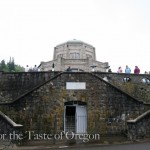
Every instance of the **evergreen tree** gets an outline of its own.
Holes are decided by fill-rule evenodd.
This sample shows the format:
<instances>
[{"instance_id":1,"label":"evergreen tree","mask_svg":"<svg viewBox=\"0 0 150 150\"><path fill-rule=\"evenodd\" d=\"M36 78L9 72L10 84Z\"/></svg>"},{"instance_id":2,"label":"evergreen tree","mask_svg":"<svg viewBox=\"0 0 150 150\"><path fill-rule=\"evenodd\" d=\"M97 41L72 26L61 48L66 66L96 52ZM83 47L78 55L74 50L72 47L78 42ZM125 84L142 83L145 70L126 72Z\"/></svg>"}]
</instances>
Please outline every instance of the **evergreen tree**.
<instances>
[{"instance_id":1,"label":"evergreen tree","mask_svg":"<svg viewBox=\"0 0 150 150\"><path fill-rule=\"evenodd\" d=\"M5 60L2 60L0 64L0 71L4 71L7 72L8 70L8 68L5 62Z\"/></svg>"},{"instance_id":2,"label":"evergreen tree","mask_svg":"<svg viewBox=\"0 0 150 150\"><path fill-rule=\"evenodd\" d=\"M21 65L16 65L14 59L15 58L11 58L11 56L9 62L8 61L6 65L5 60L2 60L0 63L0 71L9 72L24 72L25 68L24 70L24 67L19 66Z\"/></svg>"},{"instance_id":3,"label":"evergreen tree","mask_svg":"<svg viewBox=\"0 0 150 150\"><path fill-rule=\"evenodd\" d=\"M8 63L7 64L9 71L10 72L14 72L15 70L15 65L14 58L9 57L11 58L10 59Z\"/></svg>"},{"instance_id":4,"label":"evergreen tree","mask_svg":"<svg viewBox=\"0 0 150 150\"><path fill-rule=\"evenodd\" d=\"M20 66L21 65L15 65L15 71L18 72L24 72L25 70L25 68Z\"/></svg>"}]
</instances>

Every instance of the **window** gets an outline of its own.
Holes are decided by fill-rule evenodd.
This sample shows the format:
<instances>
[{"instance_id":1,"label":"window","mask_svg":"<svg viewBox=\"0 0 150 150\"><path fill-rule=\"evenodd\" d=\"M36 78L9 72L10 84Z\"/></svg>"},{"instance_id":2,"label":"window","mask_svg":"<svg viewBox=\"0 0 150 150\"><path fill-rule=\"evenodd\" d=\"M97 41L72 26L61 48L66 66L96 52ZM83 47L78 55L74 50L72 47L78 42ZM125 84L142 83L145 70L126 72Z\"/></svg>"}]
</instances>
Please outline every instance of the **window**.
<instances>
[{"instance_id":1,"label":"window","mask_svg":"<svg viewBox=\"0 0 150 150\"><path fill-rule=\"evenodd\" d=\"M80 58L80 54L78 53L70 53L70 59L79 59Z\"/></svg>"},{"instance_id":2,"label":"window","mask_svg":"<svg viewBox=\"0 0 150 150\"><path fill-rule=\"evenodd\" d=\"M81 58L80 57L79 53L76 53L76 57L75 55L76 59L77 59Z\"/></svg>"}]
</instances>

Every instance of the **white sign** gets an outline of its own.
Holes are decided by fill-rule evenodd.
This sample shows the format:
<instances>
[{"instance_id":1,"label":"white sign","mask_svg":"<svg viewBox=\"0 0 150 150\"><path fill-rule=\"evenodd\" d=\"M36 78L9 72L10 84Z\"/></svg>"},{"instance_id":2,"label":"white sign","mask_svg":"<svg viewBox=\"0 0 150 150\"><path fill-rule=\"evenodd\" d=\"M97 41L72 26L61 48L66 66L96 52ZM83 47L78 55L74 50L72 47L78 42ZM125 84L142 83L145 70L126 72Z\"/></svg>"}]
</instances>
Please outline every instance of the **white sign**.
<instances>
[{"instance_id":1,"label":"white sign","mask_svg":"<svg viewBox=\"0 0 150 150\"><path fill-rule=\"evenodd\" d=\"M77 90L86 89L86 82L66 82L66 89L71 90Z\"/></svg>"}]
</instances>

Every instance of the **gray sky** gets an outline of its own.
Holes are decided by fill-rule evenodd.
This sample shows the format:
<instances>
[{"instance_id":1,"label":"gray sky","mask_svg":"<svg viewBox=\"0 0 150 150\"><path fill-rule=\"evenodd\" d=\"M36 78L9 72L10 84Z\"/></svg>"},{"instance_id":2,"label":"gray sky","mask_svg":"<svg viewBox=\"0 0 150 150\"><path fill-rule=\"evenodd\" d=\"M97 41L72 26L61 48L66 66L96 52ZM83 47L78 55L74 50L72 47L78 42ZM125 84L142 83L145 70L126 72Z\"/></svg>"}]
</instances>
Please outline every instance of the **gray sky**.
<instances>
[{"instance_id":1,"label":"gray sky","mask_svg":"<svg viewBox=\"0 0 150 150\"><path fill-rule=\"evenodd\" d=\"M80 40L93 45L96 49L97 61L108 62L115 73L120 65L124 69L127 64L133 71L135 64L139 66L142 74L145 71L150 71L149 51L150 47L150 0L0 0L0 60L4 59L8 62L10 56L15 58L15 62L25 67L27 65L32 66L39 65L41 61L47 61L52 60L54 47L59 44L74 39Z\"/></svg>"}]
</instances>

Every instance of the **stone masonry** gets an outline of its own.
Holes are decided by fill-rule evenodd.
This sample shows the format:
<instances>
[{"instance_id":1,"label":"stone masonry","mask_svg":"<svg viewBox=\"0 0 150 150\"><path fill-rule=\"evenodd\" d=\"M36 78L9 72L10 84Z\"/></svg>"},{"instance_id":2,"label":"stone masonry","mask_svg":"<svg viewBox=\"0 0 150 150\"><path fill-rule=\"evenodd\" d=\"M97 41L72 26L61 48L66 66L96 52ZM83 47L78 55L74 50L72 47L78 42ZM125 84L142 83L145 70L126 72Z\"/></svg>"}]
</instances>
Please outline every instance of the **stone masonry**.
<instances>
[{"instance_id":1,"label":"stone masonry","mask_svg":"<svg viewBox=\"0 0 150 150\"><path fill-rule=\"evenodd\" d=\"M99 133L102 135L127 134L128 127L127 124L127 120L132 120L136 118L144 113L150 109L150 106L142 101L137 99L133 96L127 93L111 83L103 79L103 73L95 73L77 72L79 73L71 72L33 72L29 73L1 73L1 78L0 82L1 86L0 91L1 95L0 100L0 110L10 118L17 123L23 125L23 132L28 131L33 131L36 133L52 133L56 132L58 133L64 130L64 102L75 101L85 102L87 106L87 113L88 117L87 122L87 133ZM66 89L66 82L71 82L80 83L82 82L86 83L86 88L81 90L70 90ZM106 73L105 76L112 77L117 79L118 75ZM124 77L123 73L121 77ZM20 77L18 81L18 77Z\"/></svg>"},{"instance_id":2,"label":"stone masonry","mask_svg":"<svg viewBox=\"0 0 150 150\"><path fill-rule=\"evenodd\" d=\"M96 61L96 55L95 48L91 45L81 41L77 40L74 39L58 45L54 48L54 53L53 60L51 61L45 62L41 62L40 66L39 67L41 71L49 71L55 69L55 71L63 71L65 70L70 66L73 71L84 71L91 72L91 71L93 67L98 71L106 72L106 71L108 67L108 62L103 63L103 62Z\"/></svg>"}]
</instances>

